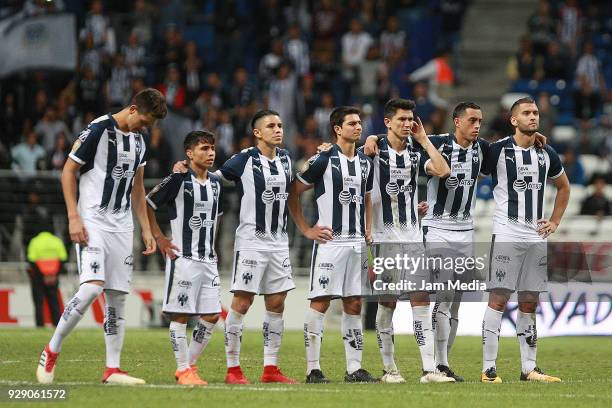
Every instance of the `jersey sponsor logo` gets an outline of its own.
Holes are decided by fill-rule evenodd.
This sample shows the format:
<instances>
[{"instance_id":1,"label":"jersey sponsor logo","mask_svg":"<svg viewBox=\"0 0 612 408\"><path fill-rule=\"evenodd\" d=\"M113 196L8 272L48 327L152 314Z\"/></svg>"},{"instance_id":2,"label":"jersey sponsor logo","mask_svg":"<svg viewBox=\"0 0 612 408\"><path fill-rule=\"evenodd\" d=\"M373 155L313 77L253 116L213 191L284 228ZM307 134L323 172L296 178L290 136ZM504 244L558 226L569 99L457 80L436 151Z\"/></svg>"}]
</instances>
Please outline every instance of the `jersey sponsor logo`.
<instances>
[{"instance_id":1,"label":"jersey sponsor logo","mask_svg":"<svg viewBox=\"0 0 612 408\"><path fill-rule=\"evenodd\" d=\"M411 176L411 169L409 168L394 168L390 169L390 178L398 179L409 180Z\"/></svg>"},{"instance_id":2,"label":"jersey sponsor logo","mask_svg":"<svg viewBox=\"0 0 612 408\"><path fill-rule=\"evenodd\" d=\"M303 165L300 172L303 173L307 171L314 162L319 156L319 154L316 154L306 161Z\"/></svg>"},{"instance_id":3,"label":"jersey sponsor logo","mask_svg":"<svg viewBox=\"0 0 612 408\"><path fill-rule=\"evenodd\" d=\"M459 182L458 178L454 176L451 176L447 178L445 182L445 185L447 189L452 190L458 187L459 183Z\"/></svg>"},{"instance_id":4,"label":"jersey sponsor logo","mask_svg":"<svg viewBox=\"0 0 612 408\"><path fill-rule=\"evenodd\" d=\"M91 128L89 127L85 129L79 134L78 139L81 142L85 142L85 141L91 132Z\"/></svg>"},{"instance_id":5,"label":"jersey sponsor logo","mask_svg":"<svg viewBox=\"0 0 612 408\"><path fill-rule=\"evenodd\" d=\"M281 187L285 186L286 182L286 180L285 176L278 175L275 175L271 176L267 176L265 180L266 186L270 188L275 187Z\"/></svg>"},{"instance_id":6,"label":"jersey sponsor logo","mask_svg":"<svg viewBox=\"0 0 612 408\"><path fill-rule=\"evenodd\" d=\"M332 263L322 262L318 264L318 268L320 269L329 270L333 270L334 268L334 264Z\"/></svg>"},{"instance_id":7,"label":"jersey sponsor logo","mask_svg":"<svg viewBox=\"0 0 612 408\"><path fill-rule=\"evenodd\" d=\"M501 254L499 254L495 256L495 260L498 262L506 264L509 264L511 260L510 256Z\"/></svg>"},{"instance_id":8,"label":"jersey sponsor logo","mask_svg":"<svg viewBox=\"0 0 612 408\"><path fill-rule=\"evenodd\" d=\"M355 176L346 176L343 178L343 182L344 188L360 188L361 186L361 180L359 177Z\"/></svg>"},{"instance_id":9,"label":"jersey sponsor logo","mask_svg":"<svg viewBox=\"0 0 612 408\"><path fill-rule=\"evenodd\" d=\"M333 168L340 172L341 171L339 165L333 164L332 162L331 167Z\"/></svg>"},{"instance_id":10,"label":"jersey sponsor logo","mask_svg":"<svg viewBox=\"0 0 612 408\"><path fill-rule=\"evenodd\" d=\"M78 150L82 143L82 141L79 137L73 144L71 151L71 153L75 153Z\"/></svg>"},{"instance_id":11,"label":"jersey sponsor logo","mask_svg":"<svg viewBox=\"0 0 612 408\"><path fill-rule=\"evenodd\" d=\"M195 211L206 212L212 210L213 203L210 201L198 201L194 203L194 209Z\"/></svg>"},{"instance_id":12,"label":"jersey sponsor logo","mask_svg":"<svg viewBox=\"0 0 612 408\"><path fill-rule=\"evenodd\" d=\"M286 200L288 199L288 193L274 193L274 192L270 190L266 190L262 193L261 198L261 200L266 204L271 204L275 201Z\"/></svg>"},{"instance_id":13,"label":"jersey sponsor logo","mask_svg":"<svg viewBox=\"0 0 612 408\"><path fill-rule=\"evenodd\" d=\"M385 190L390 196L394 197L404 192L412 193L413 191L412 185L408 184L409 185L399 185L395 182L390 182L385 185Z\"/></svg>"},{"instance_id":14,"label":"jersey sponsor logo","mask_svg":"<svg viewBox=\"0 0 612 408\"><path fill-rule=\"evenodd\" d=\"M342 190L339 194L338 198L339 202L343 205L347 205L351 203L355 203L362 204L363 200L363 198L361 195L353 194L346 190Z\"/></svg>"},{"instance_id":15,"label":"jersey sponsor logo","mask_svg":"<svg viewBox=\"0 0 612 408\"><path fill-rule=\"evenodd\" d=\"M285 258L282 263L282 267L286 269L291 267L291 266L289 258Z\"/></svg>"},{"instance_id":16,"label":"jersey sponsor logo","mask_svg":"<svg viewBox=\"0 0 612 408\"><path fill-rule=\"evenodd\" d=\"M133 178L134 174L134 171L130 170L124 170L122 166L115 166L112 170L112 171L111 175L113 179L118 180L126 178Z\"/></svg>"},{"instance_id":17,"label":"jersey sponsor logo","mask_svg":"<svg viewBox=\"0 0 612 408\"><path fill-rule=\"evenodd\" d=\"M244 265L245 265L252 268L256 267L258 264L259 263L255 260L247 259L243 259L241 263Z\"/></svg>"},{"instance_id":18,"label":"jersey sponsor logo","mask_svg":"<svg viewBox=\"0 0 612 408\"><path fill-rule=\"evenodd\" d=\"M530 182L528 183L523 180L517 180L513 182L513 189L518 192L523 192L527 190L539 190L543 187L543 183L537 182Z\"/></svg>"},{"instance_id":19,"label":"jersey sponsor logo","mask_svg":"<svg viewBox=\"0 0 612 408\"><path fill-rule=\"evenodd\" d=\"M537 176L539 171L532 166L530 165L524 165L522 166L517 166L517 174L520 176Z\"/></svg>"},{"instance_id":20,"label":"jersey sponsor logo","mask_svg":"<svg viewBox=\"0 0 612 408\"><path fill-rule=\"evenodd\" d=\"M201 228L202 226L202 220L199 215L195 215L191 217L188 222L189 227L193 230L197 230Z\"/></svg>"},{"instance_id":21,"label":"jersey sponsor logo","mask_svg":"<svg viewBox=\"0 0 612 408\"><path fill-rule=\"evenodd\" d=\"M188 289L192 287L192 282L187 280L179 280L177 284L178 286L183 288Z\"/></svg>"},{"instance_id":22,"label":"jersey sponsor logo","mask_svg":"<svg viewBox=\"0 0 612 408\"><path fill-rule=\"evenodd\" d=\"M124 263L126 265L133 266L133 257L134 256L130 255L125 258Z\"/></svg>"}]
</instances>

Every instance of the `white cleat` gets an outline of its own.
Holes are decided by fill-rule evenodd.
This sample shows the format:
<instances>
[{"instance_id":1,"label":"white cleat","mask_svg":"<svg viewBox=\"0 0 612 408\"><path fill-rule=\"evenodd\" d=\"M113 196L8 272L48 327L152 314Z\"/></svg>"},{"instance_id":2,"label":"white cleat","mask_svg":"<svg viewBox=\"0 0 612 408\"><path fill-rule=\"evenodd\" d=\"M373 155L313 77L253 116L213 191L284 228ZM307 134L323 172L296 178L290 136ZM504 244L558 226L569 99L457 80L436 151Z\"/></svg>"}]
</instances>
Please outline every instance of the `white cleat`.
<instances>
[{"instance_id":1,"label":"white cleat","mask_svg":"<svg viewBox=\"0 0 612 408\"><path fill-rule=\"evenodd\" d=\"M103 383L108 384L133 385L141 385L146 384L145 380L139 378L133 377L128 375L126 371L121 370L118 368L107 368L104 373L103 379Z\"/></svg>"},{"instance_id":2,"label":"white cleat","mask_svg":"<svg viewBox=\"0 0 612 408\"><path fill-rule=\"evenodd\" d=\"M49 384L53 383L54 377L54 372L56 363L59 353L55 353L50 350L47 344L41 354L37 368L36 375L38 382L42 384Z\"/></svg>"},{"instance_id":3,"label":"white cleat","mask_svg":"<svg viewBox=\"0 0 612 408\"><path fill-rule=\"evenodd\" d=\"M401 375L398 370L390 370L388 371L384 370L383 372L384 374L381 379L381 382L386 383L394 384L398 384L405 383L406 381Z\"/></svg>"},{"instance_id":4,"label":"white cleat","mask_svg":"<svg viewBox=\"0 0 612 408\"><path fill-rule=\"evenodd\" d=\"M456 382L454 378L448 377L444 374L438 371L434 371L430 372L423 371L423 375L420 379L420 383L424 384L427 383L452 383Z\"/></svg>"}]
</instances>

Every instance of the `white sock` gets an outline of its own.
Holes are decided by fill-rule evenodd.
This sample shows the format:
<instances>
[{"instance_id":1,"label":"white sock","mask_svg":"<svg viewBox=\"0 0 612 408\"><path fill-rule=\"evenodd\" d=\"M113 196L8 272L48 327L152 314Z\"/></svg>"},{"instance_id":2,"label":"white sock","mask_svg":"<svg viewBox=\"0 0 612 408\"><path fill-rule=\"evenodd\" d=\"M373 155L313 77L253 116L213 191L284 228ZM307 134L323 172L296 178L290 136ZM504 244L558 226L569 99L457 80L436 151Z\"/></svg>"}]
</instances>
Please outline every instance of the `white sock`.
<instances>
[{"instance_id":1,"label":"white sock","mask_svg":"<svg viewBox=\"0 0 612 408\"><path fill-rule=\"evenodd\" d=\"M521 363L523 373L527 374L533 370L536 366L537 342L536 315L535 313L523 313L519 309L517 317L516 329L520 347Z\"/></svg>"},{"instance_id":2,"label":"white sock","mask_svg":"<svg viewBox=\"0 0 612 408\"><path fill-rule=\"evenodd\" d=\"M177 370L181 371L189 368L188 359L188 348L186 336L186 330L187 324L171 321L169 326L170 340L174 352L177 365Z\"/></svg>"},{"instance_id":3,"label":"white sock","mask_svg":"<svg viewBox=\"0 0 612 408\"><path fill-rule=\"evenodd\" d=\"M83 283L77 292L73 297L66 305L61 318L49 343L49 347L52 352L61 352L61 345L63 341L82 318L84 314L93 302L103 291L103 287L89 283Z\"/></svg>"},{"instance_id":4,"label":"white sock","mask_svg":"<svg viewBox=\"0 0 612 408\"><path fill-rule=\"evenodd\" d=\"M206 320L199 319L197 324L193 331L192 337L191 341L189 345L189 365L196 365L199 358L209 342L216 324L205 321Z\"/></svg>"},{"instance_id":5,"label":"white sock","mask_svg":"<svg viewBox=\"0 0 612 408\"><path fill-rule=\"evenodd\" d=\"M306 314L304 328L304 339L306 352L307 368L307 375L314 369L320 369L320 353L323 330L324 313L321 313L309 307Z\"/></svg>"},{"instance_id":6,"label":"white sock","mask_svg":"<svg viewBox=\"0 0 612 408\"><path fill-rule=\"evenodd\" d=\"M503 312L495 310L489 307L487 307L484 317L482 327L483 349L483 372L492 367L496 367L496 360L498 352L499 342L499 337Z\"/></svg>"},{"instance_id":7,"label":"white sock","mask_svg":"<svg viewBox=\"0 0 612 408\"><path fill-rule=\"evenodd\" d=\"M385 371L396 371L397 367L394 360L394 331L392 318L393 318L394 309L378 304L378 307L376 317L376 331L379 349L381 354Z\"/></svg>"},{"instance_id":8,"label":"white sock","mask_svg":"<svg viewBox=\"0 0 612 408\"><path fill-rule=\"evenodd\" d=\"M448 347L449 337L451 329L450 313L451 303L444 301L435 304L433 311L433 318L435 326L433 325L435 342L435 361L437 365L442 365L449 366L447 353Z\"/></svg>"},{"instance_id":9,"label":"white sock","mask_svg":"<svg viewBox=\"0 0 612 408\"><path fill-rule=\"evenodd\" d=\"M268 365L278 366L278 356L284 329L284 322L282 317L282 313L278 313L266 311L264 317L263 326L264 348L264 366L270 366Z\"/></svg>"},{"instance_id":10,"label":"white sock","mask_svg":"<svg viewBox=\"0 0 612 408\"><path fill-rule=\"evenodd\" d=\"M434 351L434 344L431 315L429 306L413 306L412 309L414 334L421 356L423 368L424 371L431 372L435 370Z\"/></svg>"},{"instance_id":11,"label":"white sock","mask_svg":"<svg viewBox=\"0 0 612 408\"><path fill-rule=\"evenodd\" d=\"M104 327L104 334L106 349L106 367L113 368L120 368L120 358L125 336L125 307L126 293L110 290L105 292L106 304Z\"/></svg>"},{"instance_id":12,"label":"white sock","mask_svg":"<svg viewBox=\"0 0 612 408\"><path fill-rule=\"evenodd\" d=\"M227 365L228 368L233 367L240 366L240 356L241 340L243 329L243 323L244 315L232 310L229 311L225 324L225 346Z\"/></svg>"},{"instance_id":13,"label":"white sock","mask_svg":"<svg viewBox=\"0 0 612 408\"><path fill-rule=\"evenodd\" d=\"M458 325L459 320L458 319L458 313L461 302L462 292L456 292L454 298L450 311L450 331L448 340L447 351L447 356L450 355L450 351L454 343L456 336Z\"/></svg>"},{"instance_id":14,"label":"white sock","mask_svg":"<svg viewBox=\"0 0 612 408\"><path fill-rule=\"evenodd\" d=\"M344 312L342 313L341 327L342 335L344 342L346 361L347 373L351 374L361 368L361 364L363 347L363 332L361 315L350 315Z\"/></svg>"}]
</instances>

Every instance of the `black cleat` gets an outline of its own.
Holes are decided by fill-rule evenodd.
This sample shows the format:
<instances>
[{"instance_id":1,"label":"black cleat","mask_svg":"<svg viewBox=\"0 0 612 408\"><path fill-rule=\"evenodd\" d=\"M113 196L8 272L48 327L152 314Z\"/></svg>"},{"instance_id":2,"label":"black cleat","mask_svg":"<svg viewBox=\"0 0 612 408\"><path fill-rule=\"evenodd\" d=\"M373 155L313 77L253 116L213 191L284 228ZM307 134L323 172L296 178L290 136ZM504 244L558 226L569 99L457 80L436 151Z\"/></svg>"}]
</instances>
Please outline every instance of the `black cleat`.
<instances>
[{"instance_id":1,"label":"black cleat","mask_svg":"<svg viewBox=\"0 0 612 408\"><path fill-rule=\"evenodd\" d=\"M486 383L493 383L497 384L502 383L502 378L497 375L495 367L490 367L490 368L485 371L485 372L481 373L481 382Z\"/></svg>"},{"instance_id":2,"label":"black cleat","mask_svg":"<svg viewBox=\"0 0 612 408\"><path fill-rule=\"evenodd\" d=\"M456 382L464 382L464 378L455 374L448 366L442 365L437 365L437 370L445 375L450 378L454 378Z\"/></svg>"},{"instance_id":3,"label":"black cleat","mask_svg":"<svg viewBox=\"0 0 612 408\"><path fill-rule=\"evenodd\" d=\"M330 381L323 373L320 369L313 369L306 377L306 381L304 382L311 384L325 384L330 383Z\"/></svg>"},{"instance_id":4,"label":"black cleat","mask_svg":"<svg viewBox=\"0 0 612 408\"><path fill-rule=\"evenodd\" d=\"M373 377L367 370L361 368L350 374L346 371L344 381L348 383L378 383L379 379Z\"/></svg>"}]
</instances>

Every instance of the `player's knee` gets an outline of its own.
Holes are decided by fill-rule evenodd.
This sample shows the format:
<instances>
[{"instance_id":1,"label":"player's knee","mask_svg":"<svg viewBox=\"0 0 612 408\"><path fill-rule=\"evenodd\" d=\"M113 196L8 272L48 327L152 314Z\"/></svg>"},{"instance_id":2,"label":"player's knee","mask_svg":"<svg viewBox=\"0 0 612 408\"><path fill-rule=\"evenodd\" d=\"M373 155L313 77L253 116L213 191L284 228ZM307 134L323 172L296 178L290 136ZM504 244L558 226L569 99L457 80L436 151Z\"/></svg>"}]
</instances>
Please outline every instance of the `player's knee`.
<instances>
[{"instance_id":1,"label":"player's knee","mask_svg":"<svg viewBox=\"0 0 612 408\"><path fill-rule=\"evenodd\" d=\"M535 313L537 308L537 302L520 302L519 305L519 310L524 313Z\"/></svg>"},{"instance_id":2,"label":"player's knee","mask_svg":"<svg viewBox=\"0 0 612 408\"><path fill-rule=\"evenodd\" d=\"M266 310L275 313L283 313L284 309L285 295L278 294L276 295L272 295L266 296L265 301Z\"/></svg>"},{"instance_id":3,"label":"player's knee","mask_svg":"<svg viewBox=\"0 0 612 408\"><path fill-rule=\"evenodd\" d=\"M169 314L169 317L171 321L176 322L182 324L187 324L189 319L190 318L186 315L178 314Z\"/></svg>"},{"instance_id":4,"label":"player's knee","mask_svg":"<svg viewBox=\"0 0 612 408\"><path fill-rule=\"evenodd\" d=\"M349 297L347 298L343 298L343 308L345 313L353 315L356 315L361 313L361 305L362 307L361 299L358 297Z\"/></svg>"},{"instance_id":5,"label":"player's knee","mask_svg":"<svg viewBox=\"0 0 612 408\"><path fill-rule=\"evenodd\" d=\"M254 300L254 296L252 294L240 293L235 293L232 302L232 309L237 312L243 314L247 313Z\"/></svg>"},{"instance_id":6,"label":"player's knee","mask_svg":"<svg viewBox=\"0 0 612 408\"><path fill-rule=\"evenodd\" d=\"M220 314L216 313L218 314L213 314L203 315L202 314L201 319L207 322L212 324L216 324L218 321L220 317Z\"/></svg>"},{"instance_id":7,"label":"player's knee","mask_svg":"<svg viewBox=\"0 0 612 408\"><path fill-rule=\"evenodd\" d=\"M418 291L420 292L415 292L410 295L410 302L412 307L417 306L429 306L430 303L429 296L428 292Z\"/></svg>"},{"instance_id":8,"label":"player's knee","mask_svg":"<svg viewBox=\"0 0 612 408\"><path fill-rule=\"evenodd\" d=\"M379 302L379 305L389 308L393 310L395 310L397 302L393 301L388 301L390 302Z\"/></svg>"},{"instance_id":9,"label":"player's knee","mask_svg":"<svg viewBox=\"0 0 612 408\"><path fill-rule=\"evenodd\" d=\"M320 313L326 313L330 305L330 300L328 299L314 299L316 300L312 300L310 304L310 308Z\"/></svg>"}]
</instances>

